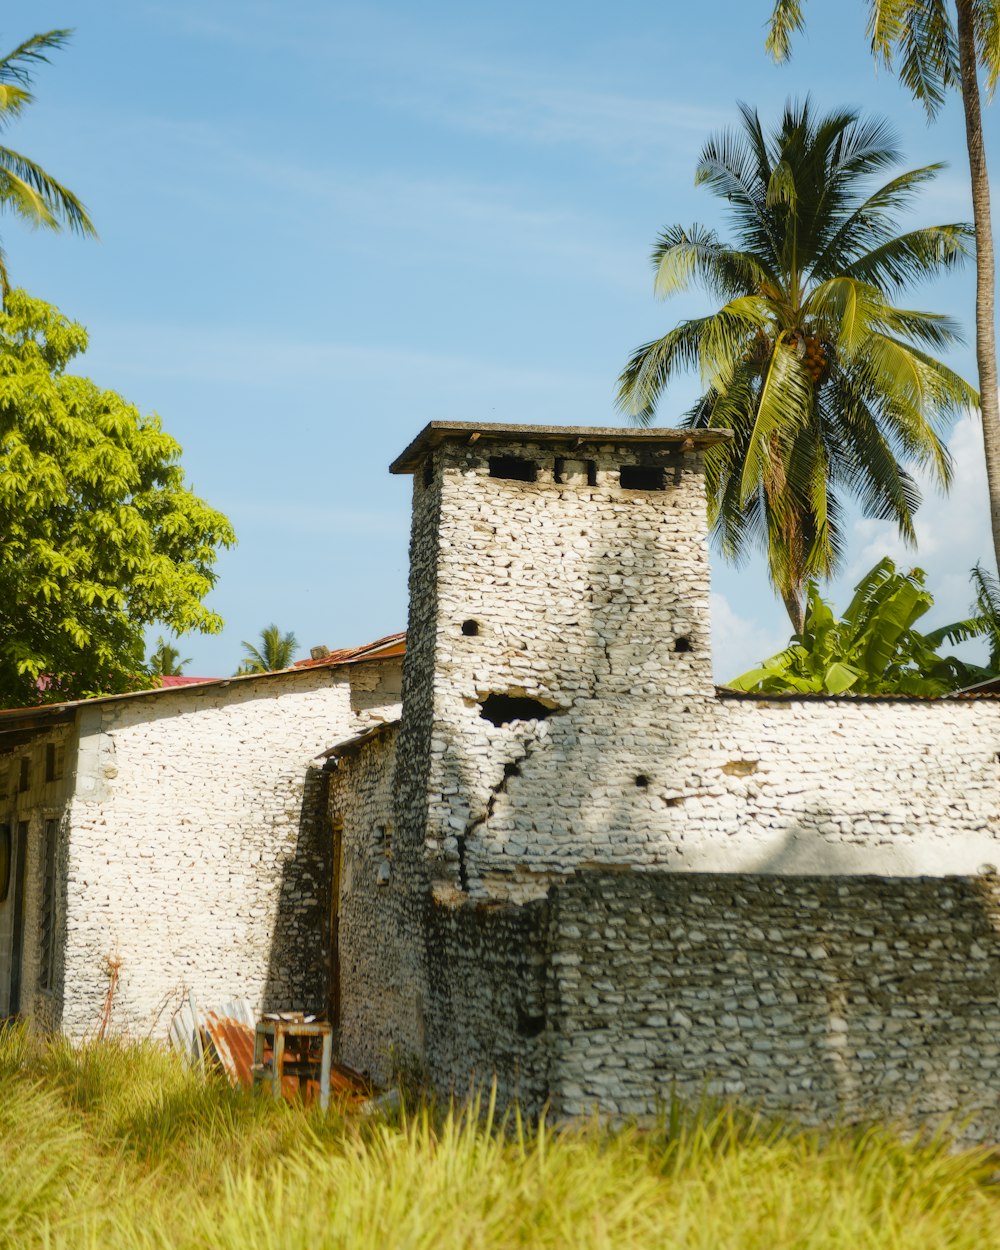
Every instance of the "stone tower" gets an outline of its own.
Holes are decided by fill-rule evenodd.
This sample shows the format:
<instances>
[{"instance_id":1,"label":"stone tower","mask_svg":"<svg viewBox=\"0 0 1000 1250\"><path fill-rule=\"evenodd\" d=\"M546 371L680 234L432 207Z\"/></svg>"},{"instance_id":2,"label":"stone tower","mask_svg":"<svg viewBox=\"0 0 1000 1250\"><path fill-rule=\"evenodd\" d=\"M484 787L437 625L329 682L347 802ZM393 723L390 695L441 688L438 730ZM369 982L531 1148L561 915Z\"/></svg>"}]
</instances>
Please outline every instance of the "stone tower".
<instances>
[{"instance_id":1,"label":"stone tower","mask_svg":"<svg viewBox=\"0 0 1000 1250\"><path fill-rule=\"evenodd\" d=\"M435 895L524 900L541 895L552 880L582 864L661 863L668 858L652 784L681 748L685 722L713 693L709 639L709 571L705 537L703 451L727 436L724 432L430 423L390 468L414 476L409 622L397 793L423 837L423 856Z\"/></svg>"}]
</instances>

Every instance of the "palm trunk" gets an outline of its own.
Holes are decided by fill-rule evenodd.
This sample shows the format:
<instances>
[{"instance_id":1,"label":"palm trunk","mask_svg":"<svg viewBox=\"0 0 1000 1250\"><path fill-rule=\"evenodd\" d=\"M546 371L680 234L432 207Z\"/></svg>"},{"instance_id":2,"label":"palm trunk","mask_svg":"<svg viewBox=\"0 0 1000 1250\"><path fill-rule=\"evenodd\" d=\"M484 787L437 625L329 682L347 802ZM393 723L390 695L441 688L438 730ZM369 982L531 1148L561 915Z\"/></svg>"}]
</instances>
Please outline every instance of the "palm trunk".
<instances>
[{"instance_id":1,"label":"palm trunk","mask_svg":"<svg viewBox=\"0 0 1000 1250\"><path fill-rule=\"evenodd\" d=\"M995 272L990 206L990 192L983 137L976 48L971 0L956 0L958 46L960 63L961 85L969 158L976 243L977 289L976 308L976 348L981 404L982 426L990 506L991 527L997 567L1000 571L1000 409L994 324Z\"/></svg>"},{"instance_id":2,"label":"palm trunk","mask_svg":"<svg viewBox=\"0 0 1000 1250\"><path fill-rule=\"evenodd\" d=\"M793 627L793 632L801 635L804 625L804 607L801 592L795 588L787 587L781 587L781 597Z\"/></svg>"}]
</instances>

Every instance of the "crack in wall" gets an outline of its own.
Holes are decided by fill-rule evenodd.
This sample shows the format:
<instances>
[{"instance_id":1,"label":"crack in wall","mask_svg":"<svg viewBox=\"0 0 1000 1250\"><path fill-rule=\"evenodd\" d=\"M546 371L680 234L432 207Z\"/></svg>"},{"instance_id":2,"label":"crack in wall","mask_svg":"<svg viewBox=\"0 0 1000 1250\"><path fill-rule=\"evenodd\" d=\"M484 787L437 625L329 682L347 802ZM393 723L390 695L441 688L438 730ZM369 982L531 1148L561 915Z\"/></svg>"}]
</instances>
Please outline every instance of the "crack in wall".
<instances>
[{"instance_id":1,"label":"crack in wall","mask_svg":"<svg viewBox=\"0 0 1000 1250\"><path fill-rule=\"evenodd\" d=\"M539 739L522 744L522 753L515 758L504 763L502 776L496 784L492 787L483 812L470 817L462 834L456 836L458 859L459 888L464 892L468 893L468 868L466 860L466 848L467 840L483 828L493 816L498 798L507 792L507 786L511 779L522 775L521 766L530 756L539 744Z\"/></svg>"}]
</instances>

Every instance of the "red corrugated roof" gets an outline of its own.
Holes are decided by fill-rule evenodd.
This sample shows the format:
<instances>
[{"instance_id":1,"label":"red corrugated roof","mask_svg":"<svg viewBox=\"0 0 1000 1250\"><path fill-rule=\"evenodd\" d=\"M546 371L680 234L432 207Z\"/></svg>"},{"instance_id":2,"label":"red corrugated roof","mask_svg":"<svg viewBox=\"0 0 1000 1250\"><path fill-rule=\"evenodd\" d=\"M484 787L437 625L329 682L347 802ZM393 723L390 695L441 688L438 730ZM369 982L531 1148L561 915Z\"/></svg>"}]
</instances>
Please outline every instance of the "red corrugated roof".
<instances>
[{"instance_id":1,"label":"red corrugated roof","mask_svg":"<svg viewBox=\"0 0 1000 1250\"><path fill-rule=\"evenodd\" d=\"M164 675L160 677L160 688L173 688L203 683L218 680L216 677L207 677L187 676L182 674L180 675Z\"/></svg>"}]
</instances>

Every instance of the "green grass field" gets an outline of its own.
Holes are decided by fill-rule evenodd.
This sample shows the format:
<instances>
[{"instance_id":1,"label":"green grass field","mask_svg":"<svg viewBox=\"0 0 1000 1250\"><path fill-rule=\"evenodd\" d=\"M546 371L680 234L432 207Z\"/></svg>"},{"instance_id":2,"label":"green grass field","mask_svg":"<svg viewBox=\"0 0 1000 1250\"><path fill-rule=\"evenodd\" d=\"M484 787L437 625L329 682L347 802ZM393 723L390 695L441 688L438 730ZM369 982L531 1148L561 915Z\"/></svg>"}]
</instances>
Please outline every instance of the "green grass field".
<instances>
[{"instance_id":1,"label":"green grass field","mask_svg":"<svg viewBox=\"0 0 1000 1250\"><path fill-rule=\"evenodd\" d=\"M944 1134L918 1144L880 1128L817 1132L767 1124L731 1110L667 1117L657 1129L606 1131L594 1124L563 1130L491 1124L488 1106L476 1116L424 1109L384 1121L302 1110L231 1089L221 1078L205 1080L156 1047L104 1043L76 1050L61 1042L33 1043L21 1029L0 1030L0 1247L201 1248L296 1250L349 1247L451 1250L458 1247L689 1248L693 1250L765 1250L888 1247L898 1250L1000 1247L1000 1188L995 1181L996 1157L984 1151L956 1151Z\"/></svg>"}]
</instances>

